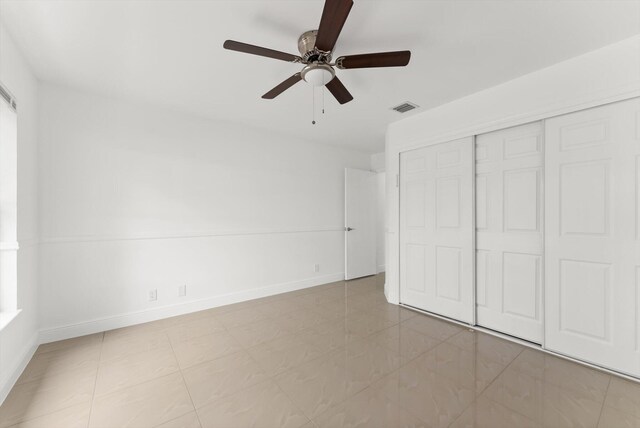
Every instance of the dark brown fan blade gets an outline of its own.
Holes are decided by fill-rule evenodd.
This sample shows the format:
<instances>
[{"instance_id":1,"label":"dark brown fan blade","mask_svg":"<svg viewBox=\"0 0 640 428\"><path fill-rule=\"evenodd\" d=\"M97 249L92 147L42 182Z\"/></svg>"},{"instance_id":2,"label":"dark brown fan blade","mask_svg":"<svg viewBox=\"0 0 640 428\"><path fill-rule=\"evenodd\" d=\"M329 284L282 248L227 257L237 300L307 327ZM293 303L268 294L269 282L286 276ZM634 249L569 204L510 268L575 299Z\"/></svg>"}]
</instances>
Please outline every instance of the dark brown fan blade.
<instances>
[{"instance_id":1,"label":"dark brown fan blade","mask_svg":"<svg viewBox=\"0 0 640 428\"><path fill-rule=\"evenodd\" d=\"M326 83L326 88L330 91L340 104L344 104L352 100L353 100L353 96L349 92L338 78L339 77L334 77L327 85Z\"/></svg>"},{"instance_id":2,"label":"dark brown fan blade","mask_svg":"<svg viewBox=\"0 0 640 428\"><path fill-rule=\"evenodd\" d=\"M325 3L316 39L316 48L322 51L327 52L332 51L335 45L339 35L353 5L353 0L326 0Z\"/></svg>"},{"instance_id":3,"label":"dark brown fan blade","mask_svg":"<svg viewBox=\"0 0 640 428\"><path fill-rule=\"evenodd\" d=\"M289 62L297 62L301 60L301 58L297 56L283 52L261 47L244 43L231 40L226 40L222 46L226 49L241 52L255 55L262 56Z\"/></svg>"},{"instance_id":4,"label":"dark brown fan blade","mask_svg":"<svg viewBox=\"0 0 640 428\"><path fill-rule=\"evenodd\" d=\"M336 61L336 66L341 69L354 69L361 68L384 67L398 67L405 66L409 63L411 55L411 51L399 51L395 52L390 52L378 53L355 55L339 57Z\"/></svg>"},{"instance_id":5,"label":"dark brown fan blade","mask_svg":"<svg viewBox=\"0 0 640 428\"><path fill-rule=\"evenodd\" d=\"M299 72L284 81L262 96L263 99L273 99L292 86L301 80L301 76Z\"/></svg>"}]
</instances>

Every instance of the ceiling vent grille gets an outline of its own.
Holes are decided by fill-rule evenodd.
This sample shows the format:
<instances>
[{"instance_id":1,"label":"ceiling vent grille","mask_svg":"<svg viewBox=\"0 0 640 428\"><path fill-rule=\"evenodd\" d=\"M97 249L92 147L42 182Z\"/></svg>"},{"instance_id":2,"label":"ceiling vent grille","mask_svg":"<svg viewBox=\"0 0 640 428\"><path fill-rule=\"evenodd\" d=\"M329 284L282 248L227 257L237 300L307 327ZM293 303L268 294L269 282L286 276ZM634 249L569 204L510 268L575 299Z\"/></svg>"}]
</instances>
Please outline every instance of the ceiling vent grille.
<instances>
[{"instance_id":1,"label":"ceiling vent grille","mask_svg":"<svg viewBox=\"0 0 640 428\"><path fill-rule=\"evenodd\" d=\"M0 95L10 106L13 110L17 110L17 106L15 98L13 97L12 96L6 88L0 84Z\"/></svg>"},{"instance_id":2,"label":"ceiling vent grille","mask_svg":"<svg viewBox=\"0 0 640 428\"><path fill-rule=\"evenodd\" d=\"M419 107L419 106L410 102L406 102L392 108L392 110L393 110L400 113L405 113L409 111L413 110Z\"/></svg>"}]
</instances>

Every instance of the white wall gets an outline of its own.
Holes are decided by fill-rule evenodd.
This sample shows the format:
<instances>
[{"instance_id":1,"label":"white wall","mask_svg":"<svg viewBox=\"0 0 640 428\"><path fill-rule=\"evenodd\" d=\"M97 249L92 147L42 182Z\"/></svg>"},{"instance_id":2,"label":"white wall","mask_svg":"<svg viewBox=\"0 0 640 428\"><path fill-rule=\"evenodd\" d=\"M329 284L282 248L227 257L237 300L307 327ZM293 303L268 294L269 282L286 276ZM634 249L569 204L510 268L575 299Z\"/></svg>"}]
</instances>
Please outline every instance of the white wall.
<instances>
[{"instance_id":1,"label":"white wall","mask_svg":"<svg viewBox=\"0 0 640 428\"><path fill-rule=\"evenodd\" d=\"M41 88L42 201L41 250L43 338L47 341L288 290L342 279L344 270L343 220L344 212L344 167L369 168L369 155L289 139L282 136L99 97L44 83ZM158 302L147 302L148 290L158 288ZM187 284L187 297L177 297L177 287ZM315 264L320 263L320 273L314 273Z\"/></svg>"},{"instance_id":2,"label":"white wall","mask_svg":"<svg viewBox=\"0 0 640 428\"><path fill-rule=\"evenodd\" d=\"M640 96L640 35L571 59L472 95L394 123L388 127L386 139L387 206L386 214L387 222L386 286L385 291L389 300L397 304L399 297L398 267L399 253L398 231L399 227L399 196L395 181L399 163L399 154L403 151L505 128L635 96Z\"/></svg>"},{"instance_id":3,"label":"white wall","mask_svg":"<svg viewBox=\"0 0 640 428\"><path fill-rule=\"evenodd\" d=\"M0 24L0 80L12 93L18 101L18 208L17 212L18 224L17 237L20 247L18 251L18 285L17 307L22 310L11 322L0 331L0 403L1 403L34 351L37 341L38 313L37 295L38 239L38 217L37 128L37 106L38 84L30 68L1 23Z\"/></svg>"}]
</instances>

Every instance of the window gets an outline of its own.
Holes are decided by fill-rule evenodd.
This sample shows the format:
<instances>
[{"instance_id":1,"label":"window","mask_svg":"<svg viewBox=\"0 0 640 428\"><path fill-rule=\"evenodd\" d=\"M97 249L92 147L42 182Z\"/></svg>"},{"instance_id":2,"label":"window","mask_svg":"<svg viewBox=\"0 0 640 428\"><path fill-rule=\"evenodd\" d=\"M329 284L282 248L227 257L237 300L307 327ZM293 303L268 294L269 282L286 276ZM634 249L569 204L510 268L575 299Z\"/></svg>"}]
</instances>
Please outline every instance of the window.
<instances>
[{"instance_id":1,"label":"window","mask_svg":"<svg viewBox=\"0 0 640 428\"><path fill-rule=\"evenodd\" d=\"M6 318L9 315L17 311L17 252L18 248L17 237L17 104L15 99L5 87L0 84L0 318ZM0 319L0 329L2 323Z\"/></svg>"}]
</instances>

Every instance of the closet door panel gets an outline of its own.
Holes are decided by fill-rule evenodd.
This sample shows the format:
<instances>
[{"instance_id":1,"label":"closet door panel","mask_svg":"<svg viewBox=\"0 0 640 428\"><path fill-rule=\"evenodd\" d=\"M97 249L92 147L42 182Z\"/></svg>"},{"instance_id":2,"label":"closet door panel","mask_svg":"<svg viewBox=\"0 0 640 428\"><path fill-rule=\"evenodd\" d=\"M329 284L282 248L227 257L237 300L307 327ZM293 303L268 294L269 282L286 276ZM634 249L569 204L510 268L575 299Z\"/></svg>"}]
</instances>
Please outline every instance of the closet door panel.
<instances>
[{"instance_id":1,"label":"closet door panel","mask_svg":"<svg viewBox=\"0 0 640 428\"><path fill-rule=\"evenodd\" d=\"M546 260L545 345L548 349L640 377L640 292L638 274L640 268L639 197L640 181L640 100L633 99L546 120L546 219L545 252Z\"/></svg>"},{"instance_id":2,"label":"closet door panel","mask_svg":"<svg viewBox=\"0 0 640 428\"><path fill-rule=\"evenodd\" d=\"M478 136L476 140L476 165L477 269L477 321L480 325L537 343L542 342L543 232L543 135L542 124L538 122Z\"/></svg>"},{"instance_id":3,"label":"closet door panel","mask_svg":"<svg viewBox=\"0 0 640 428\"><path fill-rule=\"evenodd\" d=\"M402 153L400 169L401 232L400 237L401 245L400 264L401 302L425 310L473 324L473 281L474 263L473 234L473 139L468 138Z\"/></svg>"}]
</instances>

